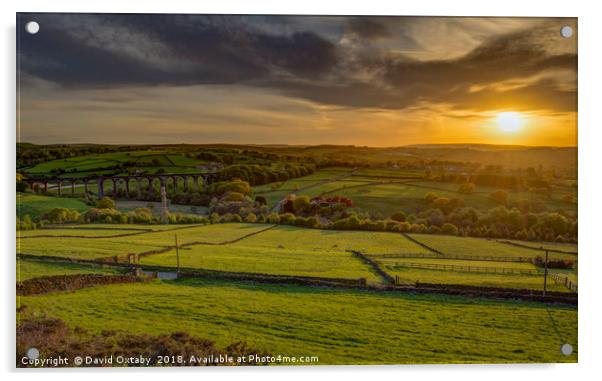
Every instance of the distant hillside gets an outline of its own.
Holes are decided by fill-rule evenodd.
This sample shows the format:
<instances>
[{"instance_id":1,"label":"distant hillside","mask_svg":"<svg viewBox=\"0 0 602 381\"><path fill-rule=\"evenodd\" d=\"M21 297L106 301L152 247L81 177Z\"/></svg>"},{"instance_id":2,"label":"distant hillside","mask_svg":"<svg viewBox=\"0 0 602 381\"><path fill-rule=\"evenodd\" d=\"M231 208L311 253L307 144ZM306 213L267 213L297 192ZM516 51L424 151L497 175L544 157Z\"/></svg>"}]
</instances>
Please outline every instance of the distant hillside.
<instances>
[{"instance_id":1,"label":"distant hillside","mask_svg":"<svg viewBox=\"0 0 602 381\"><path fill-rule=\"evenodd\" d=\"M486 165L501 165L507 168L516 168L537 167L541 165L546 168L573 169L577 167L577 147L536 147L514 146L476 145L423 145L403 148L399 150L411 153L417 157L443 160L477 162Z\"/></svg>"}]
</instances>

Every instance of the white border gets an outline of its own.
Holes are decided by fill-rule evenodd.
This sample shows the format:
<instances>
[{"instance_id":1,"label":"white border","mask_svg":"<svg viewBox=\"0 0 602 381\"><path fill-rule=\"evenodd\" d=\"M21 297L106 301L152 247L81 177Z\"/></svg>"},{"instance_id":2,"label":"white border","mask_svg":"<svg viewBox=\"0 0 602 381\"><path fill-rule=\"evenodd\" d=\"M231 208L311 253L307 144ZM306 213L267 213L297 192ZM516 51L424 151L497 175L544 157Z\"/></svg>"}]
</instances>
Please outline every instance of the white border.
<instances>
[{"instance_id":1,"label":"white border","mask_svg":"<svg viewBox=\"0 0 602 381\"><path fill-rule=\"evenodd\" d=\"M20 371L14 371L14 295L15 273L13 265L15 204L14 193L15 151L15 11L73 12L192 13L352 14L365 15L369 14L487 16L562 16L579 17L579 171L580 255L579 364L545 365L479 365L344 367L267 368L241 369L160 369L144 370L140 376L152 380L173 377L257 379L266 380L276 379L301 380L318 377L357 380L375 377L400 380L418 378L453 380L502 380L530 378L557 380L589 379L594 377L600 349L600 274L602 252L595 242L601 226L602 212L599 191L602 187L600 172L602 145L601 133L602 127L600 100L602 85L600 78L602 67L599 40L602 36L602 14L597 11L594 1L559 1L531 2L523 0L483 1L456 0L450 1L345 1L306 0L294 2L253 0L223 0L210 2L169 0L158 1L128 2L121 0L104 0L91 3L79 0L59 1L21 1L2 2L3 58L0 62L3 88L1 93L3 125L2 178L6 181L0 189L4 265L3 296L5 303L2 315L3 340L0 346L0 358L2 369L9 378L36 379L59 378L63 380L79 379L104 380L108 377L121 376L133 377L136 370Z\"/></svg>"}]
</instances>

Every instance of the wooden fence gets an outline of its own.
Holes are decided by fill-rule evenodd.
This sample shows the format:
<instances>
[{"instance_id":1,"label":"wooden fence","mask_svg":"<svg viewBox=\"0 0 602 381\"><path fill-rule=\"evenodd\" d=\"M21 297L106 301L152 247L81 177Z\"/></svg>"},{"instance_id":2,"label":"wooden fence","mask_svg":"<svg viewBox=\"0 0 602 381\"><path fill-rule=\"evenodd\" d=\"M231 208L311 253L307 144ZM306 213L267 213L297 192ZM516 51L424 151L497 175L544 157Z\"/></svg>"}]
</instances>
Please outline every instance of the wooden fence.
<instances>
[{"instance_id":1,"label":"wooden fence","mask_svg":"<svg viewBox=\"0 0 602 381\"><path fill-rule=\"evenodd\" d=\"M502 274L527 275L539 275L538 271L534 270L529 270L509 268L474 266L451 265L443 264L417 263L407 262L396 262L387 266L394 268L404 267L424 269L445 270L464 272L474 272L483 273Z\"/></svg>"},{"instance_id":2,"label":"wooden fence","mask_svg":"<svg viewBox=\"0 0 602 381\"><path fill-rule=\"evenodd\" d=\"M376 259L381 258L416 258L450 260L486 261L501 262L510 262L533 263L533 257L488 256L471 255L451 254L436 255L425 253L390 253L388 254L369 254L369 256Z\"/></svg>"},{"instance_id":3,"label":"wooden fence","mask_svg":"<svg viewBox=\"0 0 602 381\"><path fill-rule=\"evenodd\" d=\"M567 275L559 273L550 273L549 275L555 283L556 284L563 284L566 288L575 293L579 292L578 291L578 288L577 283L570 280Z\"/></svg>"}]
</instances>

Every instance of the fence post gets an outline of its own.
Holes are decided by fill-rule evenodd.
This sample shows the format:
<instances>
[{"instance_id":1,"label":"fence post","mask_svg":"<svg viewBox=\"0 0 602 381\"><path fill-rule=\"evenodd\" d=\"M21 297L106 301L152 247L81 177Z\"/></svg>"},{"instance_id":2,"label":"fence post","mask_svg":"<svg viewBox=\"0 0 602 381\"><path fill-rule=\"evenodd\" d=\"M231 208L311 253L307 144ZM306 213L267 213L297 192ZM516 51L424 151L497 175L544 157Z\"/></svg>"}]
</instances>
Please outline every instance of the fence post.
<instances>
[{"instance_id":1,"label":"fence post","mask_svg":"<svg viewBox=\"0 0 602 381\"><path fill-rule=\"evenodd\" d=\"M546 294L547 284L548 264L548 250L545 251L546 254L545 259L544 275L544 279L543 296L547 295Z\"/></svg>"}]
</instances>

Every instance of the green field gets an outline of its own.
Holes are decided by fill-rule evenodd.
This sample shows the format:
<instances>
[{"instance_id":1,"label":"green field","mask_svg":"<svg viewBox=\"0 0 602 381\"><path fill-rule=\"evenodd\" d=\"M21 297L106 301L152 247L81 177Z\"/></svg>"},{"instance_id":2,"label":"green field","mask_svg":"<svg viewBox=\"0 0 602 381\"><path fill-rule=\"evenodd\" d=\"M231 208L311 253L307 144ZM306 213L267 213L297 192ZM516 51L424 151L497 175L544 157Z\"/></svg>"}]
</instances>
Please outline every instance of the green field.
<instances>
[{"instance_id":1,"label":"green field","mask_svg":"<svg viewBox=\"0 0 602 381\"><path fill-rule=\"evenodd\" d=\"M543 272L539 275L525 275L501 274L463 271L439 270L416 268L391 265L385 265L384 270L393 277L397 276L400 284L414 284L418 282L424 283L461 285L491 287L496 287L522 289L543 290ZM547 285L547 289L551 291L568 292L570 291L561 284L555 284L550 276Z\"/></svg>"},{"instance_id":2,"label":"green field","mask_svg":"<svg viewBox=\"0 0 602 381\"><path fill-rule=\"evenodd\" d=\"M269 206L272 206L291 192L298 192L299 195L305 194L314 187L317 187L332 180L351 172L351 169L347 168L338 168L335 167L331 168L322 169L310 175L298 178L288 180L284 182L275 183L257 186L253 186L253 194L256 196L262 196L266 198Z\"/></svg>"},{"instance_id":3,"label":"green field","mask_svg":"<svg viewBox=\"0 0 602 381\"><path fill-rule=\"evenodd\" d=\"M507 240L521 245L526 246L532 247L531 248L545 251L546 249L553 250L558 250L563 251L569 253L574 253L578 252L578 245L570 243L546 242L528 242L512 240ZM500 241L505 241L504 239Z\"/></svg>"},{"instance_id":4,"label":"green field","mask_svg":"<svg viewBox=\"0 0 602 381\"><path fill-rule=\"evenodd\" d=\"M76 175L88 172L92 172L97 173L104 170L111 170L115 166L130 162L129 169L136 168L137 165L144 169L148 170L148 165L153 164L153 169L165 168L167 173L173 172L175 167L177 173L183 173L188 167L192 168L198 165L205 163L205 161L187 157L180 153L170 153L166 151L147 150L147 151L116 152L53 160L42 163L27 169L26 173L33 175L38 175L47 174L54 170L63 170L67 172L61 177L79 177ZM196 169L196 173L201 172Z\"/></svg>"},{"instance_id":5,"label":"green field","mask_svg":"<svg viewBox=\"0 0 602 381\"><path fill-rule=\"evenodd\" d=\"M383 258L373 257L381 263L385 265L391 265L407 263L413 263L418 265L422 264L429 265L447 265L452 266L475 267L491 269L493 272L497 268L501 268L511 270L516 270L533 271L537 270L537 267L531 263L519 262L505 262L489 261L448 259L440 258L391 258L387 257Z\"/></svg>"},{"instance_id":6,"label":"green field","mask_svg":"<svg viewBox=\"0 0 602 381\"><path fill-rule=\"evenodd\" d=\"M403 283L423 282L427 283L458 284L516 288L543 289L542 272L531 263L476 260L468 258L443 258L397 233L323 230L283 226L272 227L264 224L232 224L174 226L158 225L74 225L59 229L44 229L22 232L22 236L30 238L18 240L18 252L31 255L93 259L165 249L169 251L140 258L141 264L174 267L178 264L174 247L176 233L180 246L180 263L181 267L233 272L354 279L365 278L371 283L382 283L383 279L371 268L348 251L353 250L360 251L376 260L386 272ZM411 234L413 238L450 256L524 257L526 261L542 253L538 250L518 247L486 239L437 235ZM453 265L473 268L432 269L433 265ZM568 292L563 286L549 283L551 289ZM512 274L512 270L530 271L536 274ZM566 270L572 279L576 270ZM409 258L389 257L395 253ZM560 258L568 255L551 253ZM415 268L422 264L424 268Z\"/></svg>"},{"instance_id":7,"label":"green field","mask_svg":"<svg viewBox=\"0 0 602 381\"><path fill-rule=\"evenodd\" d=\"M29 279L46 276L61 275L88 274L117 274L121 273L118 269L106 267L90 266L69 263L47 262L37 261L25 259L17 259L17 267L16 278L17 282L23 281Z\"/></svg>"},{"instance_id":8,"label":"green field","mask_svg":"<svg viewBox=\"0 0 602 381\"><path fill-rule=\"evenodd\" d=\"M365 278L372 283L381 283L383 279L371 270L372 269L350 253L339 251L314 251L271 248L267 249L249 245L243 241L236 244L225 246L197 246L180 250L180 266L188 268L198 268L230 272L257 273L275 275L304 276L326 278L339 278L352 279ZM165 253L141 258L140 263L149 265L176 266L176 254L174 250Z\"/></svg>"},{"instance_id":9,"label":"green field","mask_svg":"<svg viewBox=\"0 0 602 381\"><path fill-rule=\"evenodd\" d=\"M62 207L76 210L83 213L92 207L79 200L80 199L61 197L53 197L28 193L17 193L17 199L16 203L17 207L17 215L20 219L26 215L32 217L40 216L51 211L52 209Z\"/></svg>"},{"instance_id":10,"label":"green field","mask_svg":"<svg viewBox=\"0 0 602 381\"><path fill-rule=\"evenodd\" d=\"M176 225L170 230L149 232L144 234L139 234L123 237L87 238L42 237L17 240L17 253L42 256L55 256L85 259L94 259L156 250L175 245L175 237L176 231L180 245L195 242L199 242L216 244L240 238L246 235L265 229L266 225L252 224L222 224L218 225L196 225L180 228ZM76 229L71 229L64 235L75 235Z\"/></svg>"},{"instance_id":11,"label":"green field","mask_svg":"<svg viewBox=\"0 0 602 381\"><path fill-rule=\"evenodd\" d=\"M219 246L198 245L180 250L180 262L183 267L198 268L225 271L261 273L280 275L293 275L335 278L365 278L372 282L381 282L380 278L366 265L346 250L361 246L366 251L381 251L404 250L408 252L418 252L424 249L399 235L386 233L336 232L320 230L311 230L289 227L278 227L229 245ZM165 253L141 258L141 263L166 266L176 266L175 249Z\"/></svg>"},{"instance_id":12,"label":"green field","mask_svg":"<svg viewBox=\"0 0 602 381\"><path fill-rule=\"evenodd\" d=\"M500 257L517 257L532 258L543 255L541 251L506 244L490 239L427 234L410 234L411 237L445 254L452 255L489 256ZM549 253L550 259L575 259L575 255L571 255L556 253ZM522 242L521 244L529 245L529 242Z\"/></svg>"},{"instance_id":13,"label":"green field","mask_svg":"<svg viewBox=\"0 0 602 381\"><path fill-rule=\"evenodd\" d=\"M213 340L223 346L241 340L274 354L319 356L321 364L417 363L548 362L576 362L577 352L568 357L562 356L558 348L565 342L577 343L577 311L573 308L522 302L506 302L464 298L322 289L306 287L233 283L213 281L187 280L183 281L158 281L148 284L115 285L84 289L72 292L18 298L18 304L26 306L22 317L38 314L59 317L73 327L82 327L96 334L104 330L123 330L133 333L158 334L185 330L191 334Z\"/></svg>"}]
</instances>

